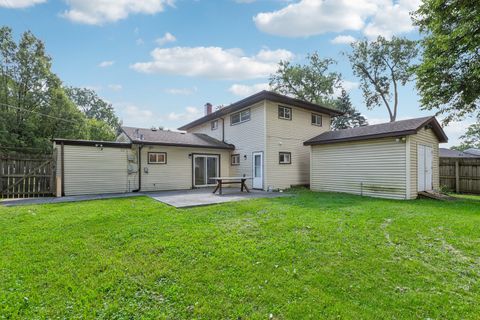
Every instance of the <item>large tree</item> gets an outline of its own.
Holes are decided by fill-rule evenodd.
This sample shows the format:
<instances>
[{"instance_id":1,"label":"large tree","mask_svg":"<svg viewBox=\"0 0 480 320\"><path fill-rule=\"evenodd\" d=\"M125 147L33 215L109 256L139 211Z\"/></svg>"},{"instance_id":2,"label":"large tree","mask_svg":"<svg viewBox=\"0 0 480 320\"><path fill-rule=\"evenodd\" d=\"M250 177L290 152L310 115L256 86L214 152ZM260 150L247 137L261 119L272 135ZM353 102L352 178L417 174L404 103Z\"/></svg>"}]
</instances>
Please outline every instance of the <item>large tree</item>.
<instances>
[{"instance_id":1,"label":"large tree","mask_svg":"<svg viewBox=\"0 0 480 320\"><path fill-rule=\"evenodd\" d=\"M51 150L51 139L55 137L82 139L87 139L98 133L105 132L104 125L91 122L76 106L67 95L60 80L51 70L51 59L46 53L44 43L28 31L23 34L17 44L13 39L12 30L7 27L0 27L0 152L11 150L26 152L36 151L43 152ZM111 134L102 136L112 138Z\"/></svg>"},{"instance_id":2,"label":"large tree","mask_svg":"<svg viewBox=\"0 0 480 320\"><path fill-rule=\"evenodd\" d=\"M344 88L342 89L340 97L336 100L336 106L337 110L342 111L344 114L340 116L334 117L331 124L333 130L337 130L358 127L368 125L367 119L359 112L354 108L351 102L349 95Z\"/></svg>"},{"instance_id":3,"label":"large tree","mask_svg":"<svg viewBox=\"0 0 480 320\"><path fill-rule=\"evenodd\" d=\"M419 28L424 37L421 42L423 49L422 60L417 70L417 86L421 95L422 108L429 110L435 110L446 116L444 122L447 123L453 120L458 120L470 115L474 115L480 120L480 6L478 0L451 0L447 1L431 0L424 0L419 8L413 15L414 22Z\"/></svg>"},{"instance_id":4,"label":"large tree","mask_svg":"<svg viewBox=\"0 0 480 320\"><path fill-rule=\"evenodd\" d=\"M358 126L366 124L366 119L356 110L352 107L348 95L341 87L342 79L340 74L329 70L336 62L331 59L322 59L316 51L312 54L307 56L307 64L292 64L287 61L280 61L278 69L276 73L271 75L269 85L274 91L306 101L319 104L325 104L344 112L344 115L334 118L332 125L332 129L340 129ZM338 90L342 90L342 96L337 98L335 94Z\"/></svg>"},{"instance_id":5,"label":"large tree","mask_svg":"<svg viewBox=\"0 0 480 320\"><path fill-rule=\"evenodd\" d=\"M477 124L470 125L465 134L460 137L462 141L460 145L453 148L454 149L462 151L467 149L472 148L480 149L480 124L477 123Z\"/></svg>"},{"instance_id":6,"label":"large tree","mask_svg":"<svg viewBox=\"0 0 480 320\"><path fill-rule=\"evenodd\" d=\"M370 109L383 105L386 107L391 122L395 121L398 115L399 95L398 89L400 85L404 85L408 82L412 80L414 73L413 61L418 53L417 42L406 39L394 37L390 40L380 36L374 41L363 40L352 43L352 52L347 54L353 70L354 75L359 78L366 106Z\"/></svg>"},{"instance_id":7,"label":"large tree","mask_svg":"<svg viewBox=\"0 0 480 320\"><path fill-rule=\"evenodd\" d=\"M332 104L334 100L334 93L335 89L340 87L341 83L341 74L334 72L328 70L336 62L332 59L322 59L316 51L312 54L308 55L306 64L293 64L288 61L280 61L278 69L276 73L270 76L270 87L275 91L285 95L293 96L299 99L315 103Z\"/></svg>"}]
</instances>

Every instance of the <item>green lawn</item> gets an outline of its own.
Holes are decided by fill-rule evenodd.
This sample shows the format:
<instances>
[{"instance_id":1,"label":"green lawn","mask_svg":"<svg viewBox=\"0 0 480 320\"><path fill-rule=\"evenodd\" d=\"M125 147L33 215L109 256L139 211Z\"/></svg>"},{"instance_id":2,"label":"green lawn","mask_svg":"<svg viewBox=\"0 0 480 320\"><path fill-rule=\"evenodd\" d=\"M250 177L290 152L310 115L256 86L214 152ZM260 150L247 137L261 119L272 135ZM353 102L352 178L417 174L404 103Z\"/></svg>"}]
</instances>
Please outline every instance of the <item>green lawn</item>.
<instances>
[{"instance_id":1,"label":"green lawn","mask_svg":"<svg viewBox=\"0 0 480 320\"><path fill-rule=\"evenodd\" d=\"M96 318L119 319L139 318L198 319L330 319L478 319L480 312L480 196L445 203L431 200L397 201L366 198L339 194L298 191L290 198L264 199L189 209L177 210L145 197L26 207L0 208L0 318Z\"/></svg>"}]
</instances>

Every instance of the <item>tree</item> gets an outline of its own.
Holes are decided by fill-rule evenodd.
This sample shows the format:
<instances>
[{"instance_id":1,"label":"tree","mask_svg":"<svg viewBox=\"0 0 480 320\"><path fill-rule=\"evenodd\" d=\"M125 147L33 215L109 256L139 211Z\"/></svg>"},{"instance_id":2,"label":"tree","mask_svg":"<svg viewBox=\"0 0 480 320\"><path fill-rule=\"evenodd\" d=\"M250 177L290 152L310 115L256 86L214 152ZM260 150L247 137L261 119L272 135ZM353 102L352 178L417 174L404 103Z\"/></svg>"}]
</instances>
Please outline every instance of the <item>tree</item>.
<instances>
[{"instance_id":1,"label":"tree","mask_svg":"<svg viewBox=\"0 0 480 320\"><path fill-rule=\"evenodd\" d=\"M456 150L463 151L467 149L472 148L480 149L480 125L479 123L469 126L465 134L460 137L463 140L461 144L452 148Z\"/></svg>"},{"instance_id":2,"label":"tree","mask_svg":"<svg viewBox=\"0 0 480 320\"><path fill-rule=\"evenodd\" d=\"M118 127L119 123L119 119L115 114L114 110L111 104L106 102L99 97L95 91L87 88L83 88L67 87L66 92L69 97L86 116L87 118L91 119L95 119L104 122L114 129Z\"/></svg>"},{"instance_id":3,"label":"tree","mask_svg":"<svg viewBox=\"0 0 480 320\"><path fill-rule=\"evenodd\" d=\"M365 117L353 107L349 96L346 90L342 89L340 97L336 100L336 109L345 113L343 115L334 117L331 124L333 130L337 130L351 128L368 125L368 123Z\"/></svg>"},{"instance_id":4,"label":"tree","mask_svg":"<svg viewBox=\"0 0 480 320\"><path fill-rule=\"evenodd\" d=\"M398 89L399 85L404 85L413 79L414 69L412 62L418 54L417 42L402 38L393 37L390 41L383 37L379 36L375 41L371 41L365 40L352 43L352 53L347 54L353 70L354 75L360 79L361 87L367 108L372 109L383 104L388 111L391 123L396 120L398 112L398 104L399 98Z\"/></svg>"},{"instance_id":5,"label":"tree","mask_svg":"<svg viewBox=\"0 0 480 320\"><path fill-rule=\"evenodd\" d=\"M306 101L319 104L332 104L334 100L333 95L335 89L340 87L341 81L341 75L335 72L328 72L330 66L336 63L333 59L322 59L316 51L312 54L307 56L307 63L303 65L293 65L288 61L280 61L278 69L276 73L271 75L269 83L270 87L275 91L282 94L291 96Z\"/></svg>"},{"instance_id":6,"label":"tree","mask_svg":"<svg viewBox=\"0 0 480 320\"><path fill-rule=\"evenodd\" d=\"M417 87L421 95L422 107L427 110L437 110L439 114L445 114L444 124L454 120L459 120L469 115L474 115L480 120L480 11L478 0L452 0L448 1L424 0L417 11L413 15L414 22L419 28L424 37L421 42L423 47L422 60L416 71L417 77Z\"/></svg>"}]
</instances>

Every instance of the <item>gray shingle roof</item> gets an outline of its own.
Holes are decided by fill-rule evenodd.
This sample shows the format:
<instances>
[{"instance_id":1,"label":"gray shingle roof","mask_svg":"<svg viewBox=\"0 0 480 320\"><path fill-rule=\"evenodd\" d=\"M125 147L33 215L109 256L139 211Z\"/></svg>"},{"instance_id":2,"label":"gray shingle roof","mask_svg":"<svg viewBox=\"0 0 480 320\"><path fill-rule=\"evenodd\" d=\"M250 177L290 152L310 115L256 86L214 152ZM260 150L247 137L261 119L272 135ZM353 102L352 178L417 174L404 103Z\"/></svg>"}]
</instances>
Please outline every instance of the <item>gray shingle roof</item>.
<instances>
[{"instance_id":1,"label":"gray shingle roof","mask_svg":"<svg viewBox=\"0 0 480 320\"><path fill-rule=\"evenodd\" d=\"M162 145L176 146L195 147L207 148L226 149L234 149L233 145L220 141L205 134L195 133L184 133L165 130L155 130L143 128L127 127L122 127L123 132L127 135L132 142L141 144Z\"/></svg>"},{"instance_id":2,"label":"gray shingle roof","mask_svg":"<svg viewBox=\"0 0 480 320\"><path fill-rule=\"evenodd\" d=\"M421 128L428 125L432 128L441 142L447 142L448 139L440 125L433 116L427 117L417 118L392 122L365 126L356 128L325 132L315 137L304 142L305 145L312 145L351 141L371 139L376 138L401 136L405 135L414 134Z\"/></svg>"},{"instance_id":3,"label":"gray shingle roof","mask_svg":"<svg viewBox=\"0 0 480 320\"><path fill-rule=\"evenodd\" d=\"M478 155L477 155L470 153L454 150L443 148L439 148L439 156L443 158L480 158L480 154Z\"/></svg>"},{"instance_id":4,"label":"gray shingle roof","mask_svg":"<svg viewBox=\"0 0 480 320\"><path fill-rule=\"evenodd\" d=\"M328 114L334 116L342 115L344 113L329 107L304 101L299 99L293 98L270 91L264 90L259 92L214 112L191 122L179 128L179 130L187 130L204 123L224 116L230 113L240 110L263 100L267 100L290 105L316 112Z\"/></svg>"}]
</instances>

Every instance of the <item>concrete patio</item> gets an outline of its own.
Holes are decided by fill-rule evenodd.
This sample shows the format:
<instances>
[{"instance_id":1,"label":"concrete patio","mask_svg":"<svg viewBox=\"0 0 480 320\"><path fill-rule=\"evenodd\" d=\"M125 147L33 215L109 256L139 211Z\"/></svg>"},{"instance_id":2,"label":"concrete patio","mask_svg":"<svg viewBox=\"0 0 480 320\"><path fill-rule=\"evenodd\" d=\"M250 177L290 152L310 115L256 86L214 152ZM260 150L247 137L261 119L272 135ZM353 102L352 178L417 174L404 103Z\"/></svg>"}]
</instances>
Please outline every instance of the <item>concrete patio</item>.
<instances>
[{"instance_id":1,"label":"concrete patio","mask_svg":"<svg viewBox=\"0 0 480 320\"><path fill-rule=\"evenodd\" d=\"M236 188L224 188L222 195L212 194L213 188L202 188L200 189L170 191L147 192L131 193L72 196L60 197L61 198L51 197L40 198L10 199L0 201L0 206L16 206L25 205L48 204L74 202L107 199L141 196L148 196L158 201L177 208L184 208L209 205L222 203L260 198L270 198L288 196L288 194L277 192L270 192L253 190L249 193L245 192L241 192Z\"/></svg>"}]
</instances>

